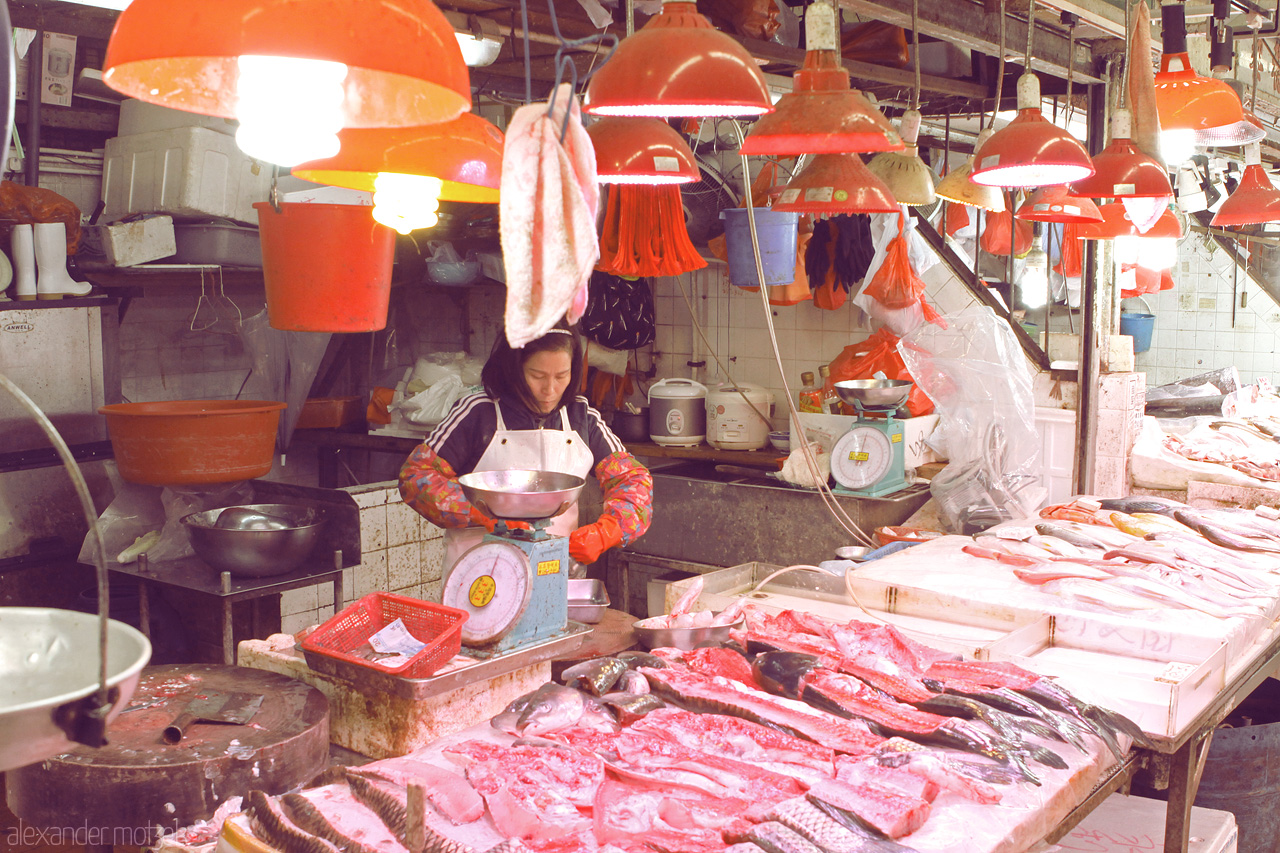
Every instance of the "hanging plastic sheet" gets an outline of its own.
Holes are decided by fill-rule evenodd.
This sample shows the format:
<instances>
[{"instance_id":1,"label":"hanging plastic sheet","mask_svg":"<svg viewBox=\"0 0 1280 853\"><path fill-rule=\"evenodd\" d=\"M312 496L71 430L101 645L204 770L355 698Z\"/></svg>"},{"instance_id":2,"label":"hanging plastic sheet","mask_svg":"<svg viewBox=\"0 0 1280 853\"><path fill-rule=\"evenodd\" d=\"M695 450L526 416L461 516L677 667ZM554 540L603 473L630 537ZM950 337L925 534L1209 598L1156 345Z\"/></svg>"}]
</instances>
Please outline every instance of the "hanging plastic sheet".
<instances>
[{"instance_id":1,"label":"hanging plastic sheet","mask_svg":"<svg viewBox=\"0 0 1280 853\"><path fill-rule=\"evenodd\" d=\"M307 332L283 331L270 326L266 309L242 322L240 334L252 366L252 377L261 383L269 399L285 402L287 407L280 420L276 448L282 453L288 449L293 431L332 335L327 332Z\"/></svg>"}]
</instances>

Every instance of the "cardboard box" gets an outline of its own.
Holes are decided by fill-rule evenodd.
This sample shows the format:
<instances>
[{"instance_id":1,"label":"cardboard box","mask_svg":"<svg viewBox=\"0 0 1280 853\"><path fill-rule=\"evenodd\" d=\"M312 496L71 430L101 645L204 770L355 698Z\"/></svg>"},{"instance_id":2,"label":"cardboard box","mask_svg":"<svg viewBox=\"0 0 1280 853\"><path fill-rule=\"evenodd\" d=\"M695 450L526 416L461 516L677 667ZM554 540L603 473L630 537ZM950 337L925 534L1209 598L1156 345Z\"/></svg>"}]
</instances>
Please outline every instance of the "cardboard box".
<instances>
[{"instance_id":1,"label":"cardboard box","mask_svg":"<svg viewBox=\"0 0 1280 853\"><path fill-rule=\"evenodd\" d=\"M1135 853L1139 851L1157 851L1163 849L1166 802L1116 793L1109 797L1083 820L1070 834L1058 842L1063 851L1090 851L1094 853ZM1238 842L1237 826L1234 815L1230 812L1193 807L1191 811L1188 853L1236 853Z\"/></svg>"},{"instance_id":2,"label":"cardboard box","mask_svg":"<svg viewBox=\"0 0 1280 853\"><path fill-rule=\"evenodd\" d=\"M43 38L43 68L41 78L41 103L53 105L70 106L72 101L76 54L77 36L45 31ZM29 47L36 31L24 28L14 28L17 47L15 85L17 100L29 99L28 83Z\"/></svg>"}]
</instances>

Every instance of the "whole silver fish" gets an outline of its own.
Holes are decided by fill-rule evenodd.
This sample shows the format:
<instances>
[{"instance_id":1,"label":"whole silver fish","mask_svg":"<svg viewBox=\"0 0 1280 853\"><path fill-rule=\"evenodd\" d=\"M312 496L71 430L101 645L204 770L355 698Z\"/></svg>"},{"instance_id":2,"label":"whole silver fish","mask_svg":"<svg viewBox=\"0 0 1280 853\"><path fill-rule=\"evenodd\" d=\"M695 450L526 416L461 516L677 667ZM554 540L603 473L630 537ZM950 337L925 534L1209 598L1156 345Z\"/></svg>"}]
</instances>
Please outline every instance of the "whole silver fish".
<instances>
[{"instance_id":1,"label":"whole silver fish","mask_svg":"<svg viewBox=\"0 0 1280 853\"><path fill-rule=\"evenodd\" d=\"M894 841L874 838L867 832L856 832L837 822L807 798L797 797L779 802L766 817L765 821L776 821L798 833L827 853L901 853L910 849Z\"/></svg>"},{"instance_id":2,"label":"whole silver fish","mask_svg":"<svg viewBox=\"0 0 1280 853\"><path fill-rule=\"evenodd\" d=\"M1098 539L1064 525L1050 522L1042 522L1035 525L1036 532L1042 535L1060 539L1080 549L1103 550L1107 548L1106 544Z\"/></svg>"},{"instance_id":3,"label":"whole silver fish","mask_svg":"<svg viewBox=\"0 0 1280 853\"><path fill-rule=\"evenodd\" d=\"M564 685L581 689L595 696L599 696L611 691L621 676L629 670L626 662L612 657L599 657L573 665L564 671L561 678Z\"/></svg>"}]
</instances>

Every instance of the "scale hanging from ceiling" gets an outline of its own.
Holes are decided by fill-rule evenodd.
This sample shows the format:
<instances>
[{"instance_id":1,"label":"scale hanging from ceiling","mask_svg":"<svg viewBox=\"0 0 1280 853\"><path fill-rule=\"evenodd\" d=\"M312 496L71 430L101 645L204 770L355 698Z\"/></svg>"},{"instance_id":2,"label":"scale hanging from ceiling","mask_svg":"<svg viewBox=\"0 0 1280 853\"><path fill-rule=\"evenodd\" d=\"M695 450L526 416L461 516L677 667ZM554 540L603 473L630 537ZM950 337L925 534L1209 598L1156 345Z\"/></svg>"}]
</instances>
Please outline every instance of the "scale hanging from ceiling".
<instances>
[{"instance_id":1,"label":"scale hanging from ceiling","mask_svg":"<svg viewBox=\"0 0 1280 853\"><path fill-rule=\"evenodd\" d=\"M870 379L837 382L833 386L841 399L857 410L857 421L833 445L831 456L831 472L838 485L835 492L863 497L883 497L904 489L909 484L906 475L904 429L901 420L894 417L896 410L905 403L913 384L904 380Z\"/></svg>"},{"instance_id":2,"label":"scale hanging from ceiling","mask_svg":"<svg viewBox=\"0 0 1280 853\"><path fill-rule=\"evenodd\" d=\"M568 538L547 533L551 519L567 510L574 502L586 481L574 475L552 472L518 470L471 473L458 479L469 502L499 522L492 533L486 535L481 542L462 554L445 573L441 603L467 611L470 615L462 628L462 643L473 656L495 656L586 628L568 620L568 580L571 563ZM529 529L518 529L507 523L517 521L529 524Z\"/></svg>"}]
</instances>

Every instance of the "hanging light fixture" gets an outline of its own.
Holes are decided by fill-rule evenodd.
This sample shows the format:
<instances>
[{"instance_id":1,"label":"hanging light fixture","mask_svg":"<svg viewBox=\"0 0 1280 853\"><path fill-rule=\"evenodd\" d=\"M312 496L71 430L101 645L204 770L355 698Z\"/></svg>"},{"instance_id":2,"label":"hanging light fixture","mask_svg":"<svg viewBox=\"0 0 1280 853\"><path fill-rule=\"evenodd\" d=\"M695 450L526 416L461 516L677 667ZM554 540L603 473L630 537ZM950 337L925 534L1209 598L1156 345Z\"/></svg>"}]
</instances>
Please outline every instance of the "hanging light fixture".
<instances>
[{"instance_id":1,"label":"hanging light fixture","mask_svg":"<svg viewBox=\"0 0 1280 853\"><path fill-rule=\"evenodd\" d=\"M1103 222L1103 217L1095 203L1087 197L1071 194L1064 185L1037 188L1031 193L1015 213L1016 218L1028 221L1068 224L1079 224Z\"/></svg>"},{"instance_id":2,"label":"hanging light fixture","mask_svg":"<svg viewBox=\"0 0 1280 853\"><path fill-rule=\"evenodd\" d=\"M756 120L740 149L740 154L787 156L810 153L876 152L902 149L903 144L897 132L879 110L861 93L850 88L850 77L842 62L838 48L836 8L825 0L817 0L808 7L805 20L807 48L803 65L793 76L793 90L780 98L776 111Z\"/></svg>"},{"instance_id":3,"label":"hanging light fixture","mask_svg":"<svg viewBox=\"0 0 1280 853\"><path fill-rule=\"evenodd\" d=\"M699 179L700 173L693 153L681 135L664 121L652 118L606 116L595 121L587 129L595 151L598 181L603 184L638 184L655 185L688 183Z\"/></svg>"},{"instance_id":4,"label":"hanging light fixture","mask_svg":"<svg viewBox=\"0 0 1280 853\"><path fill-rule=\"evenodd\" d=\"M496 204L498 200L501 174L503 135L495 126L471 112L452 121L418 128L347 129L340 133L341 149L334 157L307 162L292 169L292 175L312 182L374 192L373 219L402 233L436 225L439 200Z\"/></svg>"},{"instance_id":5,"label":"hanging light fixture","mask_svg":"<svg viewBox=\"0 0 1280 853\"><path fill-rule=\"evenodd\" d=\"M1210 223L1216 227L1225 227L1258 224L1266 222L1280 221L1280 191L1272 183L1260 163L1260 145L1255 142L1247 147L1244 173L1235 190L1222 204Z\"/></svg>"},{"instance_id":6,"label":"hanging light fixture","mask_svg":"<svg viewBox=\"0 0 1280 853\"><path fill-rule=\"evenodd\" d=\"M285 166L336 154L339 128L418 126L452 120L470 108L469 76L451 26L431 0L313 0L307 3L262 0L134 0L119 16L106 51L103 81L113 89L134 98L175 109L241 120L237 141L246 153Z\"/></svg>"},{"instance_id":7,"label":"hanging light fixture","mask_svg":"<svg viewBox=\"0 0 1280 853\"><path fill-rule=\"evenodd\" d=\"M975 207L990 212L1003 212L1005 208L1004 194L998 188L975 183L971 179L973 160L972 154L963 165L948 172L938 183L935 188L936 196L946 201ZM989 128L983 128L980 132L975 146L975 150L983 144L994 132Z\"/></svg>"},{"instance_id":8,"label":"hanging light fixture","mask_svg":"<svg viewBox=\"0 0 1280 853\"><path fill-rule=\"evenodd\" d=\"M1112 115L1112 140L1101 153L1093 157L1094 175L1074 183L1072 188L1076 194L1097 198L1117 199L1136 198L1166 198L1174 194L1165 167L1138 149L1131 140L1132 118L1129 109L1117 108Z\"/></svg>"},{"instance_id":9,"label":"hanging light fixture","mask_svg":"<svg viewBox=\"0 0 1280 853\"><path fill-rule=\"evenodd\" d=\"M1183 235L1183 230L1178 218L1170 208L1166 208L1153 226L1145 232L1140 231L1122 204L1118 202L1099 204L1098 209L1104 220L1100 222L1083 224L1078 227L1077 236L1082 239L1093 240L1112 240L1122 237L1165 238L1180 239Z\"/></svg>"},{"instance_id":10,"label":"hanging light fixture","mask_svg":"<svg viewBox=\"0 0 1280 853\"><path fill-rule=\"evenodd\" d=\"M1224 81L1200 76L1192 69L1186 46L1185 9L1181 3L1167 3L1161 8L1163 52L1160 71L1155 75L1155 95L1161 130L1161 148L1168 163L1179 163L1190 156L1193 146L1214 144L1213 138L1229 136L1245 117L1239 97Z\"/></svg>"},{"instance_id":11,"label":"hanging light fixture","mask_svg":"<svg viewBox=\"0 0 1280 853\"><path fill-rule=\"evenodd\" d=\"M899 211L898 202L886 184L869 170L857 153L817 154L783 189L779 197L770 208L774 211L829 215L869 213L891 213Z\"/></svg>"},{"instance_id":12,"label":"hanging light fixture","mask_svg":"<svg viewBox=\"0 0 1280 853\"><path fill-rule=\"evenodd\" d=\"M774 110L764 78L748 50L729 36L715 29L707 18L697 12L695 3L682 0L664 0L661 11L650 19L643 28L624 39L591 78L585 90L582 109L587 114L662 117L692 116L698 117L758 116Z\"/></svg>"},{"instance_id":13,"label":"hanging light fixture","mask_svg":"<svg viewBox=\"0 0 1280 853\"><path fill-rule=\"evenodd\" d=\"M1049 292L1049 258L1042 246L1042 235L1036 234L1033 240L1033 244L1024 261L1023 273L1019 285L1019 303L1028 310L1034 310L1042 308L1047 304Z\"/></svg>"},{"instance_id":14,"label":"hanging light fixture","mask_svg":"<svg viewBox=\"0 0 1280 853\"><path fill-rule=\"evenodd\" d=\"M1032 38L1035 27L1035 0L1031 0L1028 11L1028 39L1023 72L1017 83L1018 115L1007 125L998 131L975 152L972 180L983 185L1006 187L1034 187L1072 183L1094 174L1094 169L1086 149L1075 137L1045 119L1042 114L1039 81L1030 70ZM1003 1L1001 7L1001 26L1003 26Z\"/></svg>"},{"instance_id":15,"label":"hanging light fixture","mask_svg":"<svg viewBox=\"0 0 1280 853\"><path fill-rule=\"evenodd\" d=\"M868 165L869 170L883 180L899 203L914 206L933 204L936 198L932 173L920 157L917 140L922 117L919 111L920 79L918 26L918 0L912 0L913 59L914 81L909 109L904 114L900 123L900 134L906 148L900 152L886 152L876 155Z\"/></svg>"}]
</instances>

